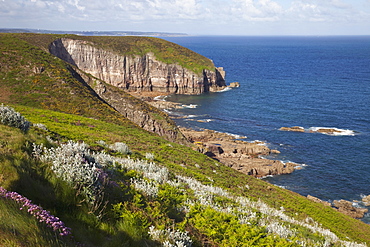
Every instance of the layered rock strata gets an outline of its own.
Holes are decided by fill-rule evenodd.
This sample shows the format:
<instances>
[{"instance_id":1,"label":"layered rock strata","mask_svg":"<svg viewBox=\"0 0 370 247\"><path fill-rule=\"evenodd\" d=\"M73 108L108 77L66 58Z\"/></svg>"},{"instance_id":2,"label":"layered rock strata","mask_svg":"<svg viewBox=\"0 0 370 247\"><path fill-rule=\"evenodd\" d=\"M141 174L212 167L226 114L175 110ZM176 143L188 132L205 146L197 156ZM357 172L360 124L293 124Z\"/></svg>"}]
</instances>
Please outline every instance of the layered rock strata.
<instances>
[{"instance_id":1,"label":"layered rock strata","mask_svg":"<svg viewBox=\"0 0 370 247\"><path fill-rule=\"evenodd\" d=\"M132 91L142 90L182 94L199 94L210 91L217 91L222 89L226 86L224 78L225 74L222 68L217 68L213 71L207 70L203 70L202 74L197 74L177 64L167 64L157 60L153 53L148 53L142 56L134 55L122 55L111 51L96 47L93 43L87 41L64 38L55 40L50 46L49 50L52 54L76 66L83 71L96 77L114 86L126 89Z\"/></svg>"},{"instance_id":2,"label":"layered rock strata","mask_svg":"<svg viewBox=\"0 0 370 247\"><path fill-rule=\"evenodd\" d=\"M271 153L278 153L278 150L271 150L261 143L251 143L239 140L235 140L234 136L209 130L196 131L194 130L183 128L179 128L189 140L195 144L197 150L213 158L230 167L243 173L257 177L264 177L270 175L290 174L297 168L297 164L293 163L284 163L280 161L259 158L259 155L267 155Z\"/></svg>"}]
</instances>

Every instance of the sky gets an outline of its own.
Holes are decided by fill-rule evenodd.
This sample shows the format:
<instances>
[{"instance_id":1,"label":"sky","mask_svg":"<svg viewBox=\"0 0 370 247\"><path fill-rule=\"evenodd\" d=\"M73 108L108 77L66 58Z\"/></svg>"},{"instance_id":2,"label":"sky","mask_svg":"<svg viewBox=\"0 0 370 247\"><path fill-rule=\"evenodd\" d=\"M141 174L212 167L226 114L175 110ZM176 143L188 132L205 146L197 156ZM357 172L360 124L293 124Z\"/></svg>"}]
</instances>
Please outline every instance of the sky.
<instances>
[{"instance_id":1,"label":"sky","mask_svg":"<svg viewBox=\"0 0 370 247\"><path fill-rule=\"evenodd\" d=\"M167 32L186 33L190 35L370 35L370 0L0 0L0 28L25 28L70 31L130 31L153 32Z\"/></svg>"}]
</instances>

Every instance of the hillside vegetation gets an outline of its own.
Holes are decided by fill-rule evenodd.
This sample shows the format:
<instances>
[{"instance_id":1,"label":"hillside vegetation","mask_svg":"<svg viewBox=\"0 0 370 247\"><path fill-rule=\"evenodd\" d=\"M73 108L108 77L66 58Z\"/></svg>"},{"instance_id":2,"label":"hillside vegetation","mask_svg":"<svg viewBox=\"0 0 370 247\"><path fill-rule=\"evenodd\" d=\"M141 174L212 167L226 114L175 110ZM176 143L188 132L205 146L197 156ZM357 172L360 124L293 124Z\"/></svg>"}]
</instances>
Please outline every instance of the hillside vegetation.
<instances>
[{"instance_id":1,"label":"hillside vegetation","mask_svg":"<svg viewBox=\"0 0 370 247\"><path fill-rule=\"evenodd\" d=\"M91 88L74 78L69 65L47 53L45 47L57 37L50 35L7 35L0 35L0 88L0 126L0 246L365 246L370 244L370 226L342 214L329 207L313 202L297 194L235 171L185 146L167 141L155 134L145 131L125 118L97 96ZM100 37L100 43L104 43L104 37Z\"/></svg>"}]
</instances>

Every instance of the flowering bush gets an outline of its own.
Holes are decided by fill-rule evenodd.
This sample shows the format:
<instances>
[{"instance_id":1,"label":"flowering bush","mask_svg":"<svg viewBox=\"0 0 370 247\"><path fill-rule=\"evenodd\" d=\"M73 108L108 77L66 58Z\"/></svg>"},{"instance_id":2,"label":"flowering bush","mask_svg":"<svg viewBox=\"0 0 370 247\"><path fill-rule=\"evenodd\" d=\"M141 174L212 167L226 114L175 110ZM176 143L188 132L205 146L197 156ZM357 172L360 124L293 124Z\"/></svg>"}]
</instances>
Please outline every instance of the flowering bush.
<instances>
[{"instance_id":1,"label":"flowering bush","mask_svg":"<svg viewBox=\"0 0 370 247\"><path fill-rule=\"evenodd\" d=\"M155 229L154 225L149 227L149 232L148 232L152 239L162 242L163 246L166 247L191 247L192 245L192 241L190 237L188 236L187 232L182 232L178 230L173 230L169 229L163 230Z\"/></svg>"},{"instance_id":2,"label":"flowering bush","mask_svg":"<svg viewBox=\"0 0 370 247\"><path fill-rule=\"evenodd\" d=\"M71 234L71 229L65 226L65 225L59 218L52 215L41 207L32 203L32 201L16 192L10 192L5 189L2 187L0 187L0 196L4 198L10 199L22 205L20 209L21 210L24 208L28 208L27 212L34 216L40 221L38 222L45 222L46 226L52 228L55 232L59 232L60 236L66 236Z\"/></svg>"},{"instance_id":3,"label":"flowering bush","mask_svg":"<svg viewBox=\"0 0 370 247\"><path fill-rule=\"evenodd\" d=\"M130 180L131 184L133 184L136 190L137 190L141 191L148 196L152 197L156 197L158 193L158 186L153 182L144 180L144 179L131 178Z\"/></svg>"},{"instance_id":4,"label":"flowering bush","mask_svg":"<svg viewBox=\"0 0 370 247\"><path fill-rule=\"evenodd\" d=\"M127 144L121 142L117 142L109 146L109 148L115 151L125 155L127 154L131 154L131 151L127 145Z\"/></svg>"},{"instance_id":5,"label":"flowering bush","mask_svg":"<svg viewBox=\"0 0 370 247\"><path fill-rule=\"evenodd\" d=\"M28 131L31 125L31 122L27 121L19 112L17 112L12 108L8 106L3 106L5 105L1 104L0 109L0 122L5 125L18 128L23 131L26 132Z\"/></svg>"},{"instance_id":6,"label":"flowering bush","mask_svg":"<svg viewBox=\"0 0 370 247\"><path fill-rule=\"evenodd\" d=\"M155 157L153 153L149 153L147 152L145 156L146 158L146 159L150 160L154 160Z\"/></svg>"},{"instance_id":7,"label":"flowering bush","mask_svg":"<svg viewBox=\"0 0 370 247\"><path fill-rule=\"evenodd\" d=\"M100 165L95 163L95 160L90 151L85 143L78 143L71 141L65 144L61 144L59 147L47 149L41 145L35 145L33 150L34 156L44 162L48 162L52 164L51 168L56 175L56 176L65 181L74 187L82 190L88 198L90 202L95 202L97 193L101 190L101 185L98 180L101 174L102 170L98 169Z\"/></svg>"}]
</instances>

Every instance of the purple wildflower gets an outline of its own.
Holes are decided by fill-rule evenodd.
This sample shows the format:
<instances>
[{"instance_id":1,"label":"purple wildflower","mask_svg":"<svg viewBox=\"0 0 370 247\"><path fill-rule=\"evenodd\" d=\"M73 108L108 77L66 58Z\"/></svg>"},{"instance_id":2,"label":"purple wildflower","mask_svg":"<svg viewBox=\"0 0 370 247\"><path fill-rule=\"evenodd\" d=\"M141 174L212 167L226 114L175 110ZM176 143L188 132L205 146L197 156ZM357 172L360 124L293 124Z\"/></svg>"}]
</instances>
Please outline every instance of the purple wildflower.
<instances>
[{"instance_id":1,"label":"purple wildflower","mask_svg":"<svg viewBox=\"0 0 370 247\"><path fill-rule=\"evenodd\" d=\"M28 208L27 212L36 217L39 221L40 222L45 222L46 226L52 228L55 232L59 231L61 236L66 236L71 234L71 229L65 226L63 222L57 217L54 217L56 216L50 214L50 212L45 210L41 207L37 205L32 203L32 201L16 192L10 192L5 189L2 187L0 187L0 196L4 198L11 199L16 202L23 205L20 208L21 211L24 208Z\"/></svg>"}]
</instances>

